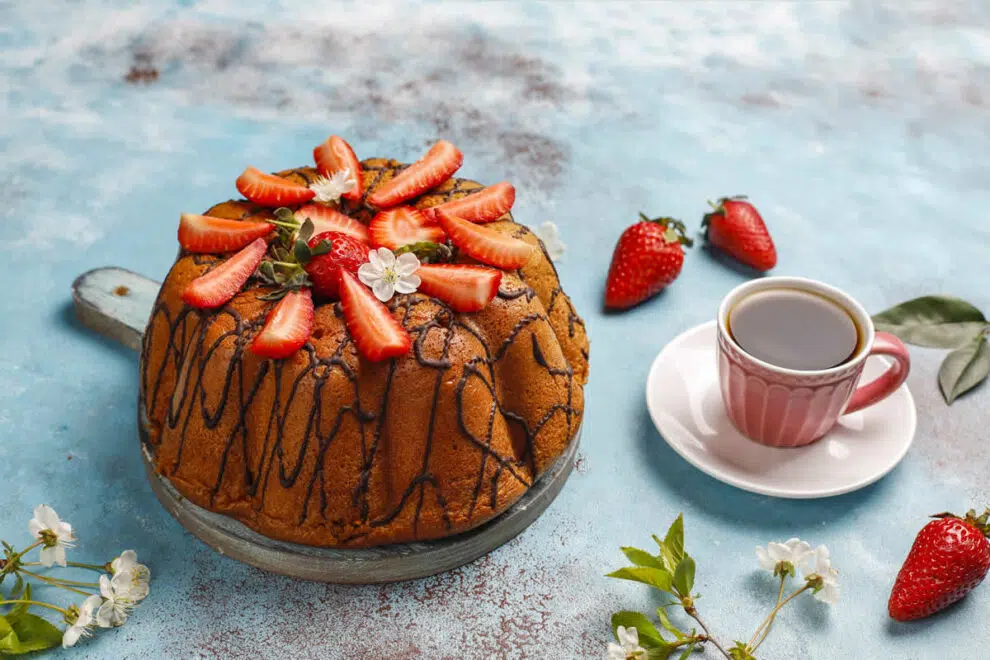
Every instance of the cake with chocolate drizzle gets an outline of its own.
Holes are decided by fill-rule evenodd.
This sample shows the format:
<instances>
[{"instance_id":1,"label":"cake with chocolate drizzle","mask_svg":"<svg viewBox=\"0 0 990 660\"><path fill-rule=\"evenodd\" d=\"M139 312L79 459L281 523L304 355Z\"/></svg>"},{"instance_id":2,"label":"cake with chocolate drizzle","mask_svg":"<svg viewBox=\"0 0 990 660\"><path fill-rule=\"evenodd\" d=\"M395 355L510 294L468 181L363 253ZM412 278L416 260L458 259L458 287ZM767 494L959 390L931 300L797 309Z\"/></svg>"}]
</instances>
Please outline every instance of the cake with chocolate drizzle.
<instances>
[{"instance_id":1,"label":"cake with chocolate drizzle","mask_svg":"<svg viewBox=\"0 0 990 660\"><path fill-rule=\"evenodd\" d=\"M267 537L311 546L359 547L442 538L470 530L510 508L569 447L582 421L589 346L583 323L561 286L554 266L539 238L510 215L516 192L507 181L489 187L454 176L463 159L457 147L442 140L411 166L384 157L359 161L345 140L334 136L314 149L315 165L267 175L250 166L235 182L244 199L219 203L202 215L181 214L178 236L181 250L161 289L146 329L141 357L140 404L144 448L156 471L194 504L234 518Z\"/></svg>"}]
</instances>

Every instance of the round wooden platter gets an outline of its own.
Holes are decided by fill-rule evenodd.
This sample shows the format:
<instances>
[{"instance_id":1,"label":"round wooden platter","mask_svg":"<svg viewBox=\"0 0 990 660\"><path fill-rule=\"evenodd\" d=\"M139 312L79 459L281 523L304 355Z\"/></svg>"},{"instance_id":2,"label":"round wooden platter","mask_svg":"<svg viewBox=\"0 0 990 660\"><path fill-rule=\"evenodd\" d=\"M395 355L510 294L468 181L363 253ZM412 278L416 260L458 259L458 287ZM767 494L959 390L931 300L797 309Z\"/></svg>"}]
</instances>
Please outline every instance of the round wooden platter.
<instances>
[{"instance_id":1,"label":"round wooden platter","mask_svg":"<svg viewBox=\"0 0 990 660\"><path fill-rule=\"evenodd\" d=\"M166 478L156 473L142 437L142 457L152 489L165 509L189 532L221 554L273 573L315 581L346 584L384 583L426 577L462 566L494 550L520 533L536 520L558 495L572 471L581 433L579 428L568 449L536 482L522 498L499 516L473 530L444 539L425 542L389 545L363 549L340 549L320 548L282 542L261 535L232 518L196 506L181 496ZM135 350L139 350L143 332L159 288L159 283L125 269L109 267L92 270L78 277L73 285L73 295L77 316L84 325ZM141 436L146 435L145 424L139 412L138 424Z\"/></svg>"}]
</instances>

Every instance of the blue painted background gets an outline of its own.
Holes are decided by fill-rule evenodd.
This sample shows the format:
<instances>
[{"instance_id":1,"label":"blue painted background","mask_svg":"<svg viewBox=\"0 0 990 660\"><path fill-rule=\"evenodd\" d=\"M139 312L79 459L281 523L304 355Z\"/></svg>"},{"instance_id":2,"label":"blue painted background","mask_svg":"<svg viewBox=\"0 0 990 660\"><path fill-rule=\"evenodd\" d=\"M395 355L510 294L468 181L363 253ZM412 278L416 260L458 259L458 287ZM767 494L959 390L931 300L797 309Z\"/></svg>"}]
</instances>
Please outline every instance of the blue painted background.
<instances>
[{"instance_id":1,"label":"blue painted background","mask_svg":"<svg viewBox=\"0 0 990 660\"><path fill-rule=\"evenodd\" d=\"M648 421L642 391L648 364L667 340L712 316L721 297L745 277L699 250L692 251L677 283L655 301L623 315L600 312L603 281L615 238L640 210L699 222L707 198L746 192L762 210L780 249L778 272L820 278L850 291L874 311L922 293L952 292L990 311L990 224L987 220L990 136L990 9L978 2L863 3L435 4L254 3L248 11L232 0L128 2L0 2L0 301L0 537L22 543L33 505L47 501L79 530L75 558L96 562L133 547L153 571L152 593L123 629L104 633L67 654L82 658L194 657L575 658L603 656L611 611L656 606L646 588L601 577L623 563L618 545L642 545L684 511L688 548L697 558L701 610L721 638L749 638L775 594L770 578L757 574L753 546L795 535L831 547L844 598L832 609L809 599L785 610L760 657L985 657L990 588L985 587L948 612L911 626L892 625L885 604L896 571L927 514L988 504L987 456L990 389L986 385L947 409L936 388L940 352L916 349L909 384L919 408L918 436L908 457L888 478L857 493L822 501L784 501L743 493L699 473L670 451ZM161 279L174 258L177 216L235 194L233 180L248 163L271 171L308 162L311 148L333 131L348 137L361 158L383 154L411 160L442 135L465 151L464 175L487 183L509 178L519 191L515 214L524 223L554 219L570 249L559 265L565 287L589 324L593 361L580 466L553 507L521 537L473 565L438 577L394 586L334 587L273 577L216 555L186 533L159 507L142 474L135 424L137 356L85 332L71 317L69 287L77 273L115 264Z\"/></svg>"}]
</instances>

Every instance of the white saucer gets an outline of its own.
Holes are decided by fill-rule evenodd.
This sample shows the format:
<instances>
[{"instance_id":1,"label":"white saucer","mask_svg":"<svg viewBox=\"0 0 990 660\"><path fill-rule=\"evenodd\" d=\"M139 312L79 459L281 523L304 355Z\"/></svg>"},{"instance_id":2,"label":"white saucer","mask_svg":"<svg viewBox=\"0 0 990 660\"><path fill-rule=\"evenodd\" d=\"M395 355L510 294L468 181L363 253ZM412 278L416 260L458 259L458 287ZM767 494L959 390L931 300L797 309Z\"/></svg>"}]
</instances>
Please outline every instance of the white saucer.
<instances>
[{"instance_id":1,"label":"white saucer","mask_svg":"<svg viewBox=\"0 0 990 660\"><path fill-rule=\"evenodd\" d=\"M646 386L647 408L663 439L687 461L714 478L748 491L784 498L815 498L843 494L871 484L890 472L907 453L915 435L916 413L913 399L905 384L881 402L860 412L842 416L836 426L821 440L800 448L771 448L750 440L737 431L725 413L717 381L715 325L714 321L687 330L672 341L659 353L650 370ZM883 358L871 357L866 364L862 382L867 382L882 373L887 363Z\"/></svg>"}]
</instances>

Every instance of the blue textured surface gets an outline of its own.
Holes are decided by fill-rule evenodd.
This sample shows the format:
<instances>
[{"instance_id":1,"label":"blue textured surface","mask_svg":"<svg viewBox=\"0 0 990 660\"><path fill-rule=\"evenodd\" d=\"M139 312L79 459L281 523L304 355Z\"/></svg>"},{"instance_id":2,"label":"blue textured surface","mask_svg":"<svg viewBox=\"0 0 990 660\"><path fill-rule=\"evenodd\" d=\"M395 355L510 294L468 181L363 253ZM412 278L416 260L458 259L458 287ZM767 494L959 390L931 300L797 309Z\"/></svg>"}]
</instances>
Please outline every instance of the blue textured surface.
<instances>
[{"instance_id":1,"label":"blue textured surface","mask_svg":"<svg viewBox=\"0 0 990 660\"><path fill-rule=\"evenodd\" d=\"M681 511L686 514L688 550L697 556L701 609L719 637L748 639L775 594L771 579L757 574L753 546L795 535L830 547L844 587L842 604L830 609L809 599L785 610L760 657L985 657L990 587L943 614L912 626L891 625L884 609L894 575L926 513L987 503L988 386L946 408L934 383L941 352L916 349L909 384L920 408L917 442L903 463L880 483L850 495L819 501L784 501L743 493L704 476L669 450L648 420L641 391L649 363L667 340L713 315L719 299L745 275L693 250L678 282L657 300L620 316L600 312L603 279L615 238L640 210L698 221L708 197L746 192L759 205L775 235L781 258L776 272L820 278L850 291L874 311L919 294L944 291L990 309L988 196L990 11L979 3L870 3L705 3L382 6L262 3L248 12L231 0L126 3L26 2L0 2L0 192L0 277L4 318L0 333L0 537L22 542L33 505L48 501L79 530L78 559L95 561L132 547L154 572L152 594L122 630L105 632L71 653L79 658L196 657L578 658L602 656L612 610L654 607L646 588L601 577L623 561L618 545L645 545ZM439 135L455 141L465 153L464 175L487 183L509 178L518 186L517 218L533 226L553 218L570 249L559 267L564 285L588 323L593 355L581 462L560 498L528 532L479 562L446 575L407 584L360 588L308 584L268 575L219 556L189 536L159 506L143 477L135 424L137 357L81 329L71 318L69 287L77 273L114 264L161 278L174 258L176 217L235 193L232 180L249 163L268 171L308 162L309 150L331 131L347 136L360 154L413 158ZM131 68L158 70L156 82L132 84L124 80Z\"/></svg>"}]
</instances>

